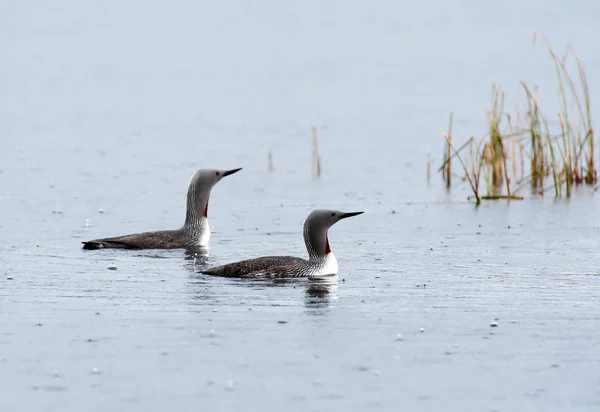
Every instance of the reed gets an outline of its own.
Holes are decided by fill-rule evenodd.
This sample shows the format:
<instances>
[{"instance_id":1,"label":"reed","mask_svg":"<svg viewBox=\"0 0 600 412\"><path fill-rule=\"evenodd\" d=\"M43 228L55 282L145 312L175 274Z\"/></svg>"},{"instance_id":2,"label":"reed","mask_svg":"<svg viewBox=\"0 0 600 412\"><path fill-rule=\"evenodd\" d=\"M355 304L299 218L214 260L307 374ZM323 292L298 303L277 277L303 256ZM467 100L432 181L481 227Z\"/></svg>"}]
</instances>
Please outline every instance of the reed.
<instances>
[{"instance_id":1,"label":"reed","mask_svg":"<svg viewBox=\"0 0 600 412\"><path fill-rule=\"evenodd\" d=\"M274 165L273 167L273 162L272 151L269 151L268 154L268 171L270 172L274 172L275 170Z\"/></svg>"},{"instance_id":2,"label":"reed","mask_svg":"<svg viewBox=\"0 0 600 412\"><path fill-rule=\"evenodd\" d=\"M426 172L426 180L428 184L430 183L431 175L431 153L429 152L427 153Z\"/></svg>"},{"instance_id":3,"label":"reed","mask_svg":"<svg viewBox=\"0 0 600 412\"><path fill-rule=\"evenodd\" d=\"M313 178L320 178L321 172L321 157L318 151L318 145L317 132L316 127L312 126L312 153L311 157L312 163L312 174Z\"/></svg>"},{"instance_id":4,"label":"reed","mask_svg":"<svg viewBox=\"0 0 600 412\"><path fill-rule=\"evenodd\" d=\"M559 108L555 120L550 121L543 114L536 94L537 89L528 87L524 82L520 82L525 98L524 108L511 115L505 111L505 95L501 87L492 86L491 108L487 110L488 132L478 140L471 137L457 150L452 143L452 112L447 132L442 132L444 139L444 153L442 166L438 170L441 174L448 191L451 186L451 161L457 157L462 167L463 178L469 182L477 204L487 199L523 199L517 192L529 185L532 194L543 196L546 190L553 190L555 197L571 197L573 185L595 185L598 181L594 151L594 135L591 118L590 99L586 75L580 60L570 45L561 59L556 55L545 38L536 33L542 40L550 55L558 83ZM567 68L569 57L575 61L579 82L575 82ZM481 194L480 181L483 177L486 192ZM466 153L462 149L467 146L471 148ZM517 188L510 186L517 181ZM551 186L546 185L551 179Z\"/></svg>"},{"instance_id":5,"label":"reed","mask_svg":"<svg viewBox=\"0 0 600 412\"><path fill-rule=\"evenodd\" d=\"M530 162L531 184L533 190L541 189L543 191L544 178L545 174L546 162L545 151L541 126L539 106L535 97L524 82L520 82L523 88L527 99L527 109L525 116L527 123L524 130L530 141Z\"/></svg>"},{"instance_id":6,"label":"reed","mask_svg":"<svg viewBox=\"0 0 600 412\"><path fill-rule=\"evenodd\" d=\"M452 155L452 150L451 152L452 144L452 131L453 113L450 111L448 131L444 134L445 142L444 152L443 157L444 161L441 169L443 178L445 181L447 191L451 189L451 177Z\"/></svg>"},{"instance_id":7,"label":"reed","mask_svg":"<svg viewBox=\"0 0 600 412\"><path fill-rule=\"evenodd\" d=\"M465 173L465 177L472 189L474 196L476 200L476 204L479 205L481 201L479 194L478 187L478 175L472 177L472 175L459 154L459 153L452 144L450 136L446 132L442 131L442 135L447 143L448 147L458 159ZM449 164L452 156L448 156L448 164Z\"/></svg>"}]
</instances>

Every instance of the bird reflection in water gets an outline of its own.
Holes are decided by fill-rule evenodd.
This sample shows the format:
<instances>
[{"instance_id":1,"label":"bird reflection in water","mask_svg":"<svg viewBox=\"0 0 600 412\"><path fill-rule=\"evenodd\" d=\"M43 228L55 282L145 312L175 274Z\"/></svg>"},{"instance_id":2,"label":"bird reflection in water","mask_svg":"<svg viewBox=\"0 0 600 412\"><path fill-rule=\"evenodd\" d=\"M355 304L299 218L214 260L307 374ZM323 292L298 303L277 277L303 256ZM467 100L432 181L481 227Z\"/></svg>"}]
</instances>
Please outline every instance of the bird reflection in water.
<instances>
[{"instance_id":1,"label":"bird reflection in water","mask_svg":"<svg viewBox=\"0 0 600 412\"><path fill-rule=\"evenodd\" d=\"M201 247L196 248L188 248L184 250L184 259L186 262L185 267L190 270L194 271L199 268L207 266L209 259L209 252L207 248Z\"/></svg>"},{"instance_id":2,"label":"bird reflection in water","mask_svg":"<svg viewBox=\"0 0 600 412\"><path fill-rule=\"evenodd\" d=\"M314 309L321 309L330 307L337 298L338 282L338 275L312 279L302 278L285 278L257 279L229 278L226 283L230 286L237 286L252 289L255 297L255 293L261 289L274 288L289 288L298 289L305 288L304 297L304 307ZM189 295L197 302L213 300L223 293L223 285L220 280L225 278L221 278L199 274L194 274L188 285L193 292ZM186 259L191 262L195 259L198 261L206 262L207 256L197 256L192 253ZM239 298L244 299L245 292L238 291L234 294ZM193 268L193 263L188 264ZM322 313L318 311L314 314Z\"/></svg>"},{"instance_id":3,"label":"bird reflection in water","mask_svg":"<svg viewBox=\"0 0 600 412\"><path fill-rule=\"evenodd\" d=\"M337 300L338 280L338 275L313 279L308 279L308 284L305 293L305 306L308 308L325 308L331 306L333 300Z\"/></svg>"}]
</instances>

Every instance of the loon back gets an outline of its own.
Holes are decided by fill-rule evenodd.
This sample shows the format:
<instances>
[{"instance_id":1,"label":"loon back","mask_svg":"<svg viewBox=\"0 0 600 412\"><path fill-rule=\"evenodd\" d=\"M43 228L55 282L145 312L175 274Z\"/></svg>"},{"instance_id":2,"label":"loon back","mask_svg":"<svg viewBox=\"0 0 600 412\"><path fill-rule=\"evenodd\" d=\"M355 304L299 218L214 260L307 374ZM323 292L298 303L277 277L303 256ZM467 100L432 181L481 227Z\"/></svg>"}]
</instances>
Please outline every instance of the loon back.
<instances>
[{"instance_id":1,"label":"loon back","mask_svg":"<svg viewBox=\"0 0 600 412\"><path fill-rule=\"evenodd\" d=\"M244 260L216 267L204 269L201 273L223 277L246 278L272 278L295 277L305 277L309 275L311 267L309 261L301 258L289 256L267 256L257 258Z\"/></svg>"},{"instance_id":2,"label":"loon back","mask_svg":"<svg viewBox=\"0 0 600 412\"><path fill-rule=\"evenodd\" d=\"M171 230L139 233L115 237L105 238L82 242L84 244L83 249L88 250L92 250L108 248L133 250L142 249L164 249L185 248L194 246L192 239L180 230Z\"/></svg>"}]
</instances>

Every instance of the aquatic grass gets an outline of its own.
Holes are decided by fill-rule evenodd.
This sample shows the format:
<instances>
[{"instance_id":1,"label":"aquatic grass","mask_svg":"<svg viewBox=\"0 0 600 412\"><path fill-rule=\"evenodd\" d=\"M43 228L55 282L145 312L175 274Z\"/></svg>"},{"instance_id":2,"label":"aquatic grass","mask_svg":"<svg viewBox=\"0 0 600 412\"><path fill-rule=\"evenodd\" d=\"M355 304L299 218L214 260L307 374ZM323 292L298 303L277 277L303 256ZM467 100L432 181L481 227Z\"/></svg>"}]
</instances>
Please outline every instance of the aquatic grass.
<instances>
[{"instance_id":1,"label":"aquatic grass","mask_svg":"<svg viewBox=\"0 0 600 412\"><path fill-rule=\"evenodd\" d=\"M440 131L445 141L445 161L439 169L447 173L446 177L451 175L448 166L453 158L457 158L461 165L464 173L464 178L470 186L477 205L483 200L512 199L519 199L523 197L513 195L510 186L511 180L508 174L507 156L504 142L506 138L501 130L504 101L504 95L500 88L494 87L492 93L492 110L488 111L489 133L478 141L472 136L456 150L451 140L452 120L452 113L449 120L448 132ZM482 176L486 189L485 195L481 193L480 187ZM501 193L501 187L506 184L506 193ZM465 156L461 154L467 146L468 150ZM509 136L513 136L511 125Z\"/></svg>"},{"instance_id":2,"label":"aquatic grass","mask_svg":"<svg viewBox=\"0 0 600 412\"><path fill-rule=\"evenodd\" d=\"M595 168L594 157L594 136L591 118L589 90L586 75L580 60L570 45L569 50L576 62L578 69L579 76L581 84L585 110L585 117L584 119L587 132L585 139L588 145L588 150L586 159L587 167L586 183L589 185L597 183L597 172Z\"/></svg>"},{"instance_id":3,"label":"aquatic grass","mask_svg":"<svg viewBox=\"0 0 600 412\"><path fill-rule=\"evenodd\" d=\"M487 152L487 162L489 166L491 179L489 191L496 193L502 185L503 181L503 166L505 158L504 148L502 142L503 137L500 129L500 125L503 114L504 100L504 93L494 85L492 89L492 109L488 112L489 130L489 140L486 144Z\"/></svg>"},{"instance_id":4,"label":"aquatic grass","mask_svg":"<svg viewBox=\"0 0 600 412\"><path fill-rule=\"evenodd\" d=\"M505 95L501 87L492 86L491 106L487 111L487 133L478 140L471 136L458 150L452 143L452 112L447 133L442 132L445 141L443 161L440 169L447 191L451 186L451 162L454 157L458 158L463 169L461 178L469 182L477 204L487 199L523 199L517 193L528 185L533 195L544 195L547 190L553 190L555 197L571 197L573 185L594 185L598 182L594 150L594 136L591 118L590 99L586 75L581 62L571 46L567 48L564 57L558 58L544 37L540 36L550 54L557 80L559 107L555 120L551 121L543 115L537 96L537 87L531 88L524 82L520 82L525 98L525 105L513 115L505 111ZM579 80L579 88L567 68L569 56L575 61ZM486 193L482 194L479 186L482 177ZM465 153L462 149L467 146L471 149ZM547 179L551 179L551 185L547 186ZM516 187L510 187L516 181Z\"/></svg>"},{"instance_id":5,"label":"aquatic grass","mask_svg":"<svg viewBox=\"0 0 600 412\"><path fill-rule=\"evenodd\" d=\"M560 65L575 101L577 107L580 120L577 126L577 144L575 148L576 151L574 160L577 166L582 159L582 156L585 154L585 163L586 167L584 168L582 163L576 170L578 183L594 184L597 180L597 176L594 165L594 139L590 113L589 94L586 76L580 61L570 46L566 52L575 59L578 69L581 85L582 83L583 105L578 91L570 75L566 68L564 60ZM587 153L583 152L587 148ZM567 56L565 55L565 62Z\"/></svg>"},{"instance_id":6,"label":"aquatic grass","mask_svg":"<svg viewBox=\"0 0 600 412\"><path fill-rule=\"evenodd\" d=\"M525 83L520 82L525 92L527 100L527 110L524 116L528 126L524 129L530 140L530 160L531 186L534 191L543 187L546 164L545 150L544 145L540 119L541 116L537 100Z\"/></svg>"},{"instance_id":7,"label":"aquatic grass","mask_svg":"<svg viewBox=\"0 0 600 412\"><path fill-rule=\"evenodd\" d=\"M559 59L544 36L538 33L534 33L534 41L539 36L547 49L553 62L558 82L559 96L562 110L557 114L560 127L560 135L562 143L563 174L565 178L566 196L570 197L572 184L579 185L583 184L592 185L597 182L597 173L594 160L594 137L591 119L589 90L583 65L571 46L567 47L563 58ZM577 88L567 68L567 61L570 55L575 61L581 86L581 93ZM578 122L570 121L576 116L570 116L568 109L568 100L565 83L568 87L570 97L577 110Z\"/></svg>"},{"instance_id":8,"label":"aquatic grass","mask_svg":"<svg viewBox=\"0 0 600 412\"><path fill-rule=\"evenodd\" d=\"M481 201L478 190L478 175L472 176L464 162L455 147L452 145L450 136L445 132L441 131L442 135L446 142L448 147L458 159L465 173L465 177L470 185L476 200L476 204L479 205ZM452 156L448 156L447 160L447 164L450 164L451 158Z\"/></svg>"}]
</instances>

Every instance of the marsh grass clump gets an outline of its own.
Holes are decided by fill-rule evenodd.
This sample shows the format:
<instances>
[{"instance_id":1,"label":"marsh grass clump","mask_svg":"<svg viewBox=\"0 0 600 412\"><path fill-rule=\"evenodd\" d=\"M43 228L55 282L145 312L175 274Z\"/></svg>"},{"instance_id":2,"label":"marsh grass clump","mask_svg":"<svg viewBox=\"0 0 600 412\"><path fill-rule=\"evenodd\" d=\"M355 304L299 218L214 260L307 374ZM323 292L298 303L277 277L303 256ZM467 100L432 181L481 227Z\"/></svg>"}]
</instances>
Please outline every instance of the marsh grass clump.
<instances>
[{"instance_id":1,"label":"marsh grass clump","mask_svg":"<svg viewBox=\"0 0 600 412\"><path fill-rule=\"evenodd\" d=\"M457 150L452 142L452 112L448 132L441 131L445 142L442 166L438 170L442 175L446 188L450 190L452 173L452 159L457 158L462 168L462 179L468 181L477 204L486 199L524 199L514 194L528 185L533 194L544 195L546 190L553 189L555 197L571 196L573 185L595 185L598 181L594 153L594 134L591 120L590 99L586 76L582 64L570 45L562 58L557 57L544 37L536 34L535 38L540 37L550 54L558 81L558 93L560 106L555 119L551 121L543 114L536 94L538 90L521 82L525 100L524 109L518 111L512 116L504 110L505 95L501 88L493 84L491 106L487 113L488 132L479 139L471 137ZM575 60L579 81L579 88L567 69L568 58ZM485 193L480 192L481 178L485 186Z\"/></svg>"}]
</instances>

